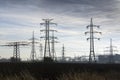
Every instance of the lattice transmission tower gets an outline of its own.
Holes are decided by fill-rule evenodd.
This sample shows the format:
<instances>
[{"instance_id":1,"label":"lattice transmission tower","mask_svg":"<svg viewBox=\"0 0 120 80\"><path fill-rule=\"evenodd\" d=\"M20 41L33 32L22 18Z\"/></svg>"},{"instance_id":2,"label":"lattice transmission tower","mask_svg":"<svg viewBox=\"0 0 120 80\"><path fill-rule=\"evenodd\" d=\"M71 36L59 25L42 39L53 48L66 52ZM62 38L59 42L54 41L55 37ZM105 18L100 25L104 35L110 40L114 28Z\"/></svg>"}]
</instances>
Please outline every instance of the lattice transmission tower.
<instances>
[{"instance_id":1,"label":"lattice transmission tower","mask_svg":"<svg viewBox=\"0 0 120 80\"><path fill-rule=\"evenodd\" d=\"M52 32L51 41L51 49L52 57L54 60L56 56L55 47L55 43L59 43L55 40L59 38L55 37L54 33L58 31L54 30L49 30Z\"/></svg>"},{"instance_id":2,"label":"lattice transmission tower","mask_svg":"<svg viewBox=\"0 0 120 80\"><path fill-rule=\"evenodd\" d=\"M50 22L54 19L43 19L44 23L40 23L40 25L44 25L45 29L44 30L40 30L41 32L44 31L45 33L45 37L40 37L45 39L44 53L44 59L49 58L53 59L52 58L52 57L50 45L50 38L51 40L50 36L50 32L53 30L50 30L50 25L58 25L56 23Z\"/></svg>"},{"instance_id":3,"label":"lattice transmission tower","mask_svg":"<svg viewBox=\"0 0 120 80\"><path fill-rule=\"evenodd\" d=\"M62 50L62 59L64 62L65 58L65 48L63 43Z\"/></svg>"},{"instance_id":4,"label":"lattice transmission tower","mask_svg":"<svg viewBox=\"0 0 120 80\"><path fill-rule=\"evenodd\" d=\"M95 54L94 45L94 39L96 39L100 40L100 38L98 38L94 37L94 33L100 33L101 35L101 32L96 31L95 32L94 27L100 28L99 27L98 25L94 25L93 22L92 18L91 17L90 25L89 25L86 27L90 29L90 31L85 32L85 34L89 33L90 35L90 37L86 39L89 40L90 40L90 47L89 58L89 62L96 62Z\"/></svg>"},{"instance_id":5,"label":"lattice transmission tower","mask_svg":"<svg viewBox=\"0 0 120 80\"><path fill-rule=\"evenodd\" d=\"M40 57L42 60L43 56L43 46L41 42L41 39L40 41L40 45L39 48L40 46L39 52L40 50Z\"/></svg>"},{"instance_id":6,"label":"lattice transmission tower","mask_svg":"<svg viewBox=\"0 0 120 80\"><path fill-rule=\"evenodd\" d=\"M36 51L35 48L35 44L39 42L34 41L38 39L36 37L35 39L34 32L33 30L32 36L31 40L30 38L32 46L31 49L31 53L30 57L31 61L33 61L37 59Z\"/></svg>"},{"instance_id":7,"label":"lattice transmission tower","mask_svg":"<svg viewBox=\"0 0 120 80\"><path fill-rule=\"evenodd\" d=\"M13 47L13 55L12 59L15 63L16 62L20 61L20 46L25 46L29 44L26 42L10 42L5 45L0 45L3 46Z\"/></svg>"},{"instance_id":8,"label":"lattice transmission tower","mask_svg":"<svg viewBox=\"0 0 120 80\"><path fill-rule=\"evenodd\" d=\"M114 53L119 51L116 49L114 49L118 47L114 46L113 47L112 39L110 39L110 46L105 48L107 48L108 49L104 51L109 53L109 58L108 56L109 60L108 59L109 63L114 63L115 62L114 57Z\"/></svg>"}]
</instances>

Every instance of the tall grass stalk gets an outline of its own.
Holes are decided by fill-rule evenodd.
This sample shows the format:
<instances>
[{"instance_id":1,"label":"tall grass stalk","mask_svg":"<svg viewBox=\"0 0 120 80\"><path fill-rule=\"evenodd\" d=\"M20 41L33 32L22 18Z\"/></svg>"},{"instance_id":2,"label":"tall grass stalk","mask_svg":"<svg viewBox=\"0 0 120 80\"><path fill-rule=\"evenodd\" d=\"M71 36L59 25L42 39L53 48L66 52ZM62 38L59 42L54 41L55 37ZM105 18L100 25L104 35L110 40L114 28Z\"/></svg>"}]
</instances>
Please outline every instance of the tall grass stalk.
<instances>
[{"instance_id":1,"label":"tall grass stalk","mask_svg":"<svg viewBox=\"0 0 120 80\"><path fill-rule=\"evenodd\" d=\"M0 79L1 80L37 80L28 72L22 72L18 75L14 74L16 75L3 76L1 74Z\"/></svg>"},{"instance_id":2,"label":"tall grass stalk","mask_svg":"<svg viewBox=\"0 0 120 80\"><path fill-rule=\"evenodd\" d=\"M120 80L120 72L109 72L103 73L99 73L91 72L93 73L89 72L84 72L80 73L69 73L61 75L58 79L57 77L57 80Z\"/></svg>"}]
</instances>

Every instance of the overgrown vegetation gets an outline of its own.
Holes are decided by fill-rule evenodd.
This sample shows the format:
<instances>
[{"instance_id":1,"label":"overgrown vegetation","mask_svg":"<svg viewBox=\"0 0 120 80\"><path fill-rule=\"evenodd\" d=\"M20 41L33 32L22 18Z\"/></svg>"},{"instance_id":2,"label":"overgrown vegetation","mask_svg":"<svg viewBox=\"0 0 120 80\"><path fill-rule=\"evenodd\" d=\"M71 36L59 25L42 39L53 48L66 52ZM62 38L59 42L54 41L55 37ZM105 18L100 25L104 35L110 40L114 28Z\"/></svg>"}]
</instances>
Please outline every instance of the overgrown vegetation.
<instances>
[{"instance_id":1,"label":"overgrown vegetation","mask_svg":"<svg viewBox=\"0 0 120 80\"><path fill-rule=\"evenodd\" d=\"M58 78L54 80L119 80L120 80L120 72L117 72L112 71L103 73L90 72L86 72L76 73L72 72L68 73L65 73L58 77L56 77ZM18 75L10 76L2 76L1 74L0 79L1 80L37 80L37 79L36 79L28 72L23 72ZM45 79L40 78L42 79L38 79L41 80L43 80ZM44 80L50 80L46 78L46 79ZM53 80L55 79L51 79Z\"/></svg>"},{"instance_id":2,"label":"overgrown vegetation","mask_svg":"<svg viewBox=\"0 0 120 80\"><path fill-rule=\"evenodd\" d=\"M45 63L41 62L28 62L30 63L22 62L18 63L14 62L16 63L0 63L0 80L49 80L48 78L50 78L50 80L116 80L120 80L120 64L92 64L80 63L82 64L74 63L59 63L51 62L52 63L43 62Z\"/></svg>"},{"instance_id":3,"label":"overgrown vegetation","mask_svg":"<svg viewBox=\"0 0 120 80\"><path fill-rule=\"evenodd\" d=\"M28 72L22 72L18 75L12 75L6 76L0 75L0 80L37 80Z\"/></svg>"},{"instance_id":4,"label":"overgrown vegetation","mask_svg":"<svg viewBox=\"0 0 120 80\"><path fill-rule=\"evenodd\" d=\"M69 73L61 75L58 79L57 77L57 80L120 80L120 72L116 72L112 71L110 72L103 73L99 73L91 72L93 73L88 72L76 73Z\"/></svg>"}]
</instances>

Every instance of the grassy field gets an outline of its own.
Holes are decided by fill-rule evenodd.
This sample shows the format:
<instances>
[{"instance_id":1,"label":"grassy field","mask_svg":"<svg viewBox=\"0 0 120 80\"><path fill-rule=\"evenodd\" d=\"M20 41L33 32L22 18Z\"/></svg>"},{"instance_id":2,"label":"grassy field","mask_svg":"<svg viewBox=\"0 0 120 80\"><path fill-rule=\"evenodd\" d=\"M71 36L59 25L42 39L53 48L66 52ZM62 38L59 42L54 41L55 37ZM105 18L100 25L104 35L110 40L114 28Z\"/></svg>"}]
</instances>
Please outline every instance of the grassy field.
<instances>
[{"instance_id":1,"label":"grassy field","mask_svg":"<svg viewBox=\"0 0 120 80\"><path fill-rule=\"evenodd\" d=\"M0 80L50 80L48 79L53 80L120 80L120 64L96 64L80 63L0 63Z\"/></svg>"},{"instance_id":2,"label":"grassy field","mask_svg":"<svg viewBox=\"0 0 120 80\"><path fill-rule=\"evenodd\" d=\"M72 72L68 73L64 73L58 77L56 79L55 80L120 80L120 73L118 72L110 71L111 72L101 73L92 72L94 73L86 72L78 73ZM50 80L46 78L47 79L40 78L42 79L36 79L28 72L21 72L21 74L20 75L6 76L0 76L0 80ZM53 80L55 79L51 79L52 80Z\"/></svg>"},{"instance_id":3,"label":"grassy field","mask_svg":"<svg viewBox=\"0 0 120 80\"><path fill-rule=\"evenodd\" d=\"M111 71L112 72L101 73L92 72L94 73L87 72L79 73L69 73L61 75L58 79L57 77L57 80L120 80L120 73Z\"/></svg>"},{"instance_id":4,"label":"grassy field","mask_svg":"<svg viewBox=\"0 0 120 80\"><path fill-rule=\"evenodd\" d=\"M11 75L7 76L9 75L6 76L0 75L0 80L38 80L36 79L28 72L22 72L18 75Z\"/></svg>"}]
</instances>

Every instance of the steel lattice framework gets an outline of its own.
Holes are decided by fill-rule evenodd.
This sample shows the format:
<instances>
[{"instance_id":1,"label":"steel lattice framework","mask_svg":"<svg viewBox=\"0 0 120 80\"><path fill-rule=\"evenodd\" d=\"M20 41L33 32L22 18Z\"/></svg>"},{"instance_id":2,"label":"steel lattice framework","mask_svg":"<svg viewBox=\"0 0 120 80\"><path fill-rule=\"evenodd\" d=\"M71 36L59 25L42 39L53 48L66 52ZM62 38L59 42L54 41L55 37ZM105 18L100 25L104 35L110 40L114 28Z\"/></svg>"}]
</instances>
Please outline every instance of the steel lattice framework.
<instances>
[{"instance_id":1,"label":"steel lattice framework","mask_svg":"<svg viewBox=\"0 0 120 80\"><path fill-rule=\"evenodd\" d=\"M1 46L6 46L13 47L13 58L15 62L21 61L20 60L20 46L25 46L29 44L26 42L21 42L23 41L19 42L10 42L6 44L8 45L3 45Z\"/></svg>"},{"instance_id":2,"label":"steel lattice framework","mask_svg":"<svg viewBox=\"0 0 120 80\"><path fill-rule=\"evenodd\" d=\"M45 26L45 30L41 30L39 31L44 31L45 33L45 37L41 37L41 38L45 38L45 42L44 51L44 58L48 57L46 58L52 58L53 55L51 53L50 42L51 36L50 38L50 33L51 31L54 32L56 30L51 30L50 29L50 25L58 25L55 23L50 22L54 19L43 19L44 23L40 23L40 25L44 25ZM54 43L52 41L53 46L54 48ZM55 38L53 35L52 38L54 37ZM54 40L53 38L52 40Z\"/></svg>"},{"instance_id":3,"label":"steel lattice framework","mask_svg":"<svg viewBox=\"0 0 120 80\"><path fill-rule=\"evenodd\" d=\"M90 25L89 25L86 27L90 29L90 31L85 32L85 34L89 33L90 35L90 37L86 39L89 40L90 40L90 51L89 58L89 62L96 62L95 54L94 47L94 39L96 39L100 40L100 38L98 38L94 37L94 33L100 33L101 35L101 32L96 31L95 32L94 27L100 28L99 27L98 25L94 25L93 22L92 18L91 17Z\"/></svg>"},{"instance_id":4,"label":"steel lattice framework","mask_svg":"<svg viewBox=\"0 0 120 80\"><path fill-rule=\"evenodd\" d=\"M37 40L34 35L34 31L33 30L32 38L29 40L33 40L31 41L32 47L30 58L32 61L36 60L37 58L35 47L35 43L39 43L34 40Z\"/></svg>"},{"instance_id":5,"label":"steel lattice framework","mask_svg":"<svg viewBox=\"0 0 120 80\"><path fill-rule=\"evenodd\" d=\"M104 51L109 53L109 63L114 63L115 62L114 57L114 53L117 52L118 52L117 47L115 46L113 46L112 39L110 39L110 46L105 48L107 48L108 49Z\"/></svg>"}]
</instances>

